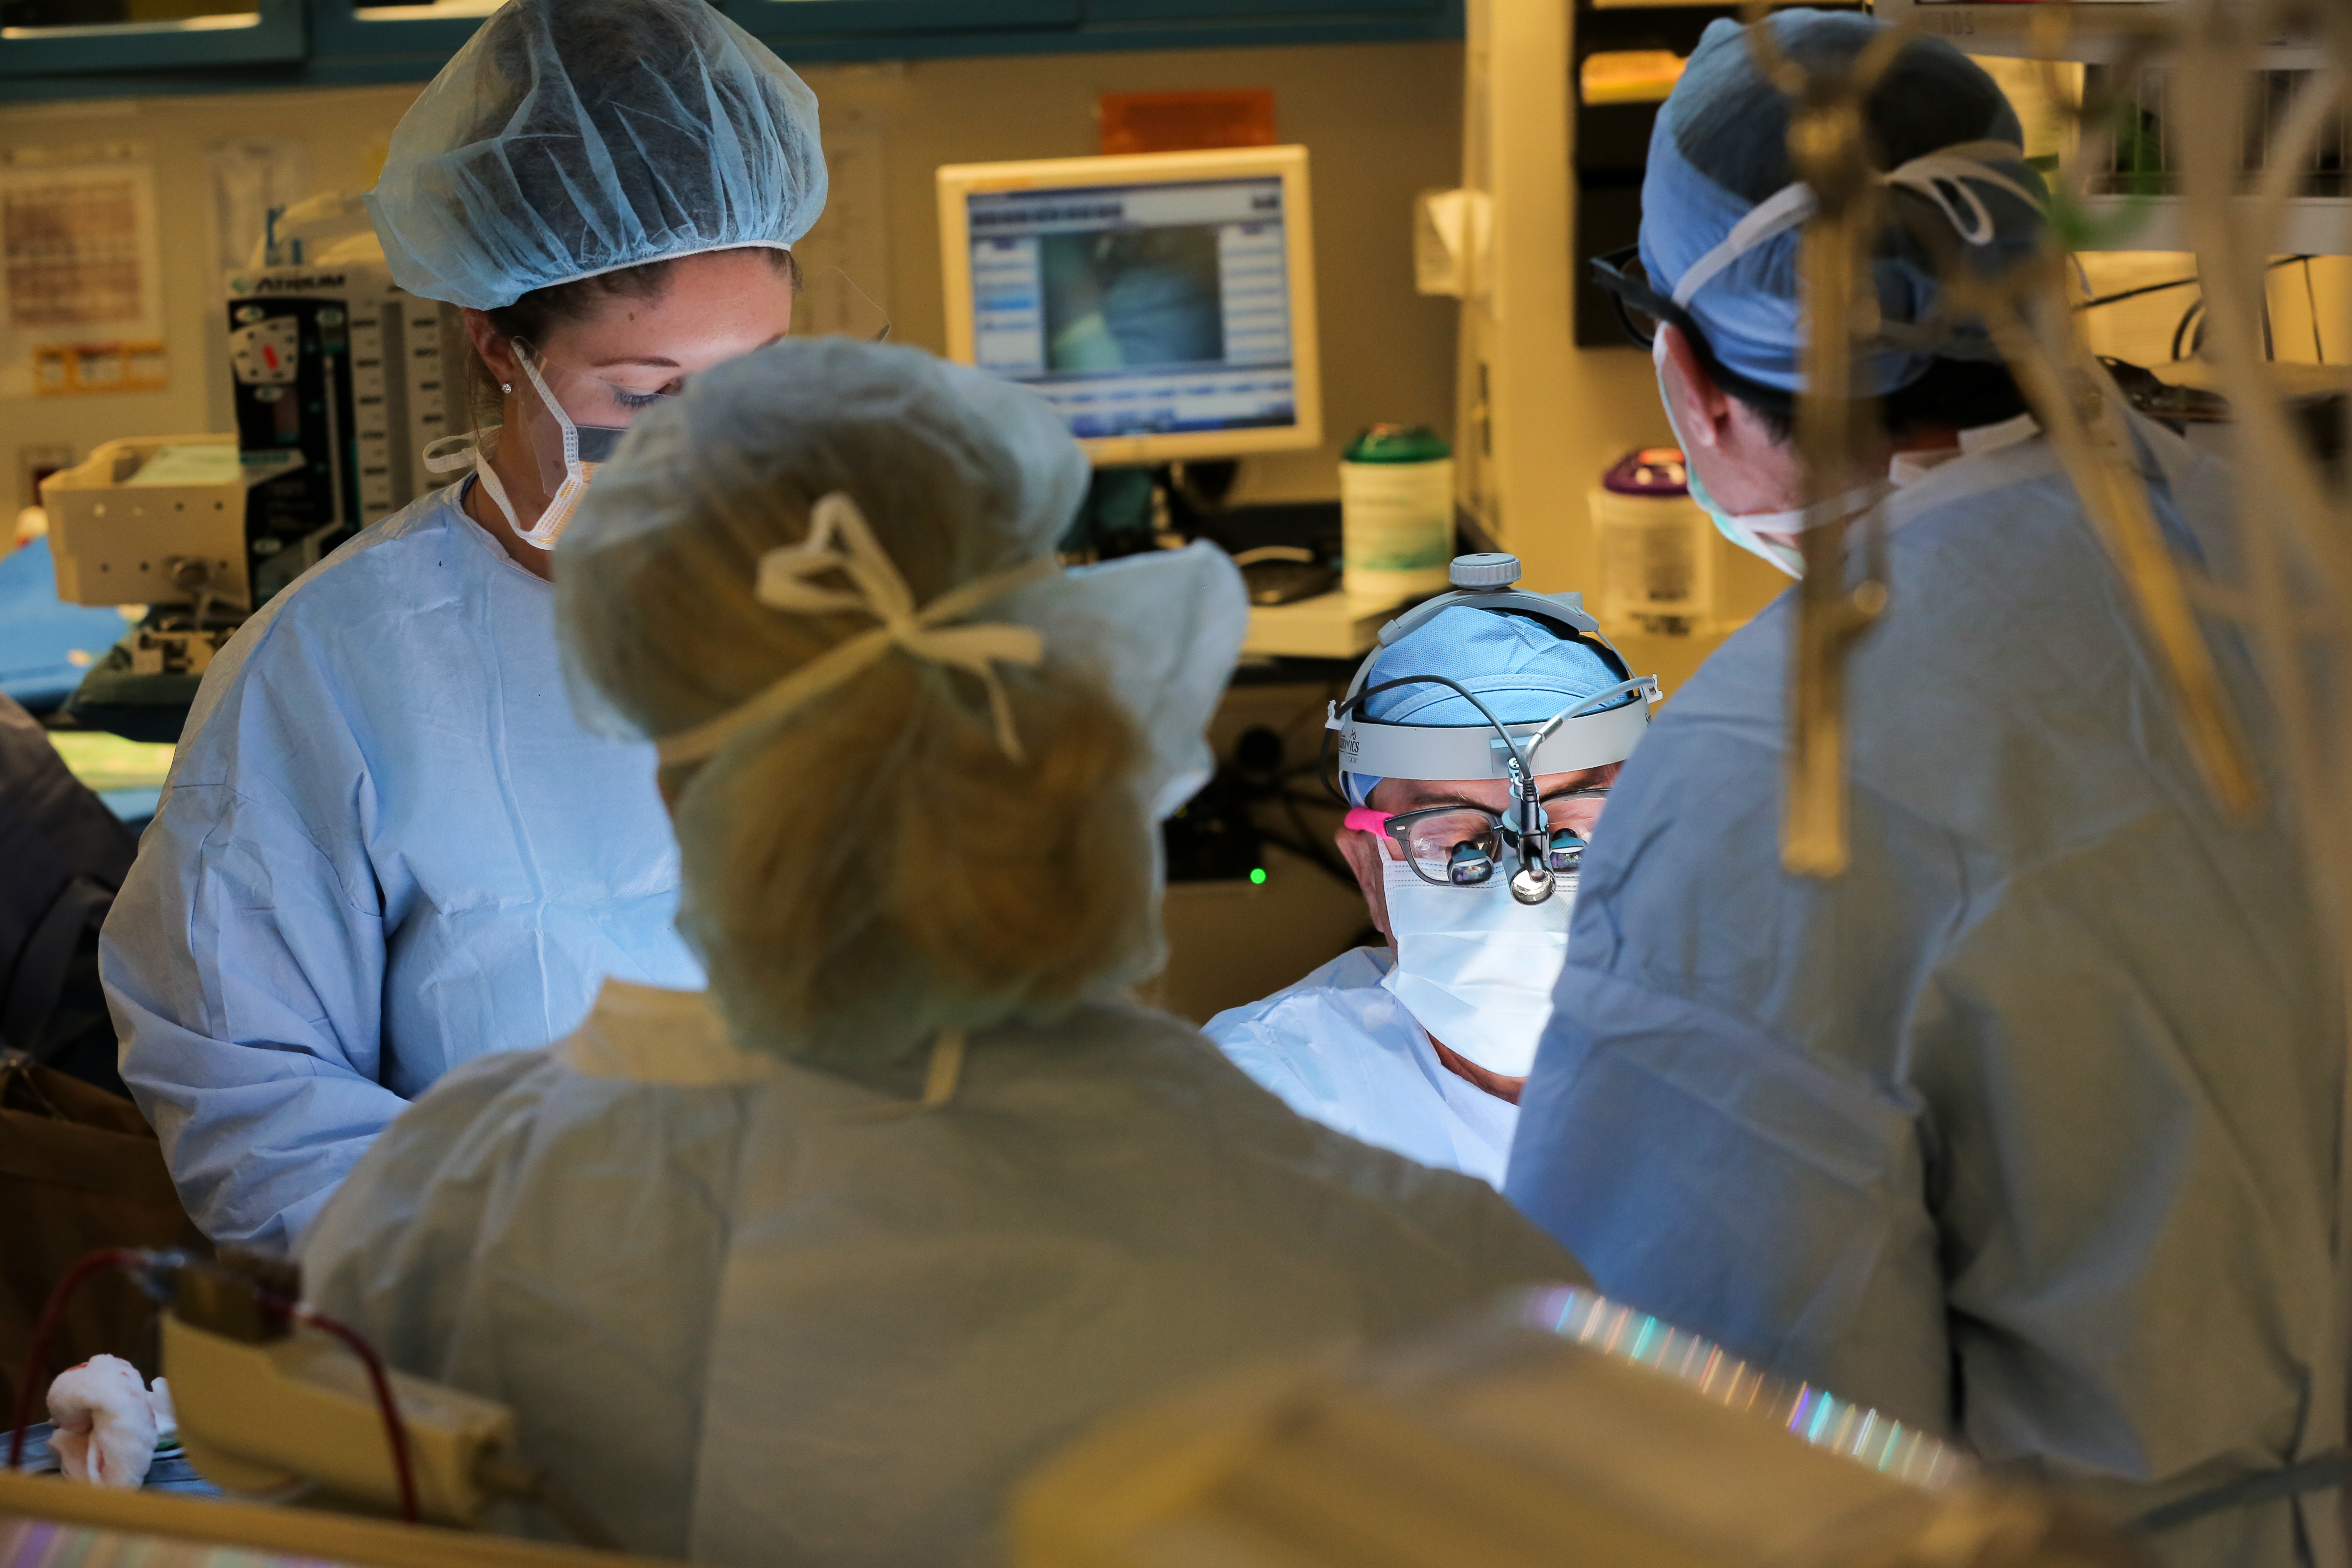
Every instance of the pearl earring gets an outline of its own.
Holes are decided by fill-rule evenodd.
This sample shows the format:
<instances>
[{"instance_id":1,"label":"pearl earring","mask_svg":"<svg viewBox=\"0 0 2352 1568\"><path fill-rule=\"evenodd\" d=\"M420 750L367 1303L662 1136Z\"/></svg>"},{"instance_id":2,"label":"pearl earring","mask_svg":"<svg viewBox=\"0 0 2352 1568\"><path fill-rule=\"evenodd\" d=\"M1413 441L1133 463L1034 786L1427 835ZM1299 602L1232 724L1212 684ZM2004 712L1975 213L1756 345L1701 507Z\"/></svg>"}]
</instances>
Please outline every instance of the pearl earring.
<instances>
[{"instance_id":1,"label":"pearl earring","mask_svg":"<svg viewBox=\"0 0 2352 1568\"><path fill-rule=\"evenodd\" d=\"M511 383L503 382L499 384L502 394L511 395L513 388Z\"/></svg>"}]
</instances>

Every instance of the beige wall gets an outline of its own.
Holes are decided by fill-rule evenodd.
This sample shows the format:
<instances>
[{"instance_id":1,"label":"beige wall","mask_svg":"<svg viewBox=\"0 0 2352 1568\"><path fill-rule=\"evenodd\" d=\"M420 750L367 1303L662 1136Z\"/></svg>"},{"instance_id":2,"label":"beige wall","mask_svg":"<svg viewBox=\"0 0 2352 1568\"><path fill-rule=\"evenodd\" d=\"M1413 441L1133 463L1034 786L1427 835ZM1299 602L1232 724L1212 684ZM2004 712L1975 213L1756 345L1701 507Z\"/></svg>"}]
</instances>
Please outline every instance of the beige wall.
<instances>
[{"instance_id":1,"label":"beige wall","mask_svg":"<svg viewBox=\"0 0 2352 1568\"><path fill-rule=\"evenodd\" d=\"M863 110L883 125L889 237L887 299L897 340L937 350L944 344L932 170L941 163L1081 154L1095 152L1094 104L1100 91L1208 86L1272 87L1283 137L1312 149L1328 439L1323 451L1258 458L1244 470L1245 494L1266 498L1334 496L1337 449L1361 425L1383 419L1452 425L1454 301L1417 298L1412 288L1409 217L1415 190L1455 184L1460 163L1461 48L1448 44L1394 44L1031 57L810 68L806 75L829 111ZM405 86L0 109L0 151L134 140L148 145L156 168L171 384L161 392L0 400L0 455L10 464L8 495L17 496L25 447L62 441L79 453L111 437L227 429L229 415L205 149L231 138L299 138L308 142L312 183L322 188L369 184L389 132L417 89Z\"/></svg>"}]
</instances>

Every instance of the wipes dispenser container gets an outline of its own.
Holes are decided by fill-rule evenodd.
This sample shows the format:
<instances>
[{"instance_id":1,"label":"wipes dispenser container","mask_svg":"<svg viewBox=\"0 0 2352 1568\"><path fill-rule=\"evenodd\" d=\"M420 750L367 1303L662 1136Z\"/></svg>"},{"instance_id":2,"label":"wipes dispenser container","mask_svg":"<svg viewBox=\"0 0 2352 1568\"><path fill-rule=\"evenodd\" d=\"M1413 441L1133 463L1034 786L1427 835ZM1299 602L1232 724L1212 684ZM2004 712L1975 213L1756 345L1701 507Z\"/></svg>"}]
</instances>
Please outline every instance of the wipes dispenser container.
<instances>
[{"instance_id":1,"label":"wipes dispenser container","mask_svg":"<svg viewBox=\"0 0 2352 1568\"><path fill-rule=\"evenodd\" d=\"M1715 525L1706 511L1689 499L1683 453L1674 448L1645 448L1630 453L1609 468L1590 498L1600 569L1599 616L1605 625L1647 635L1675 637L1710 636L1726 628L1719 608Z\"/></svg>"},{"instance_id":2,"label":"wipes dispenser container","mask_svg":"<svg viewBox=\"0 0 2352 1568\"><path fill-rule=\"evenodd\" d=\"M1343 590L1350 595L1394 603L1446 590L1454 542L1454 464L1450 447L1434 431L1421 426L1376 425L1360 433L1346 448L1339 466L1343 541Z\"/></svg>"}]
</instances>

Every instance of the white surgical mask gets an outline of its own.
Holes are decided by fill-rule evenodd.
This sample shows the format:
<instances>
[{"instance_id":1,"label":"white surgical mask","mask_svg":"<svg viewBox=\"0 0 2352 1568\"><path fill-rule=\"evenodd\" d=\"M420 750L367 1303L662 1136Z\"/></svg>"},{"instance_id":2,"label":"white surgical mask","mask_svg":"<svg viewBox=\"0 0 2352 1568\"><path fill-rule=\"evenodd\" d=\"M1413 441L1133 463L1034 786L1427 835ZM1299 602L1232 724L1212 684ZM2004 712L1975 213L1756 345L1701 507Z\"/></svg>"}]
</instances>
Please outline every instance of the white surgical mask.
<instances>
[{"instance_id":1,"label":"white surgical mask","mask_svg":"<svg viewBox=\"0 0 2352 1568\"><path fill-rule=\"evenodd\" d=\"M1720 532L1737 545L1767 561L1792 578L1802 578L1803 556L1795 544L1762 536L1769 533L1791 538L1803 531L1806 513L1802 509L1755 514L1731 514L1720 509L1706 493L1692 469L1689 482L1690 497L1707 511Z\"/></svg>"},{"instance_id":2,"label":"white surgical mask","mask_svg":"<svg viewBox=\"0 0 2352 1568\"><path fill-rule=\"evenodd\" d=\"M423 457L428 472L453 472L471 466L482 489L519 537L540 548L552 551L603 461L608 459L626 432L626 426L586 425L573 420L534 353L518 344L516 360L528 389L518 405L521 420L531 429L541 484L550 499L542 510L527 525L479 444L480 431L443 438L429 445ZM609 393L605 384L583 374L551 371L565 384L586 384Z\"/></svg>"},{"instance_id":3,"label":"white surgical mask","mask_svg":"<svg viewBox=\"0 0 2352 1568\"><path fill-rule=\"evenodd\" d=\"M1807 508L1736 515L1721 506L1706 489L1674 415L1673 404L1660 377L1661 400L1678 444L1684 452L1687 492L1691 500L1708 514L1719 532L1739 547L1765 560L1793 578L1801 578L1804 571L1802 551L1790 541L1807 530L1809 514ZM1882 492L1881 487L1864 486L1848 493L1840 506L1840 511L1856 516L1873 503Z\"/></svg>"},{"instance_id":4,"label":"white surgical mask","mask_svg":"<svg viewBox=\"0 0 2352 1568\"><path fill-rule=\"evenodd\" d=\"M1677 444L1685 455L1685 468L1688 497L1709 515L1720 533L1741 548L1767 561L1791 577L1802 577L1802 554L1794 545L1761 537L1765 532L1792 536L1804 530L1804 509L1754 514L1733 514L1715 500L1699 475L1693 447L1679 427L1661 369L1659 379L1661 400ZM1663 337L1654 350L1654 361L1663 360Z\"/></svg>"},{"instance_id":5,"label":"white surgical mask","mask_svg":"<svg viewBox=\"0 0 2352 1568\"><path fill-rule=\"evenodd\" d=\"M1535 906L1521 904L1510 894L1507 868L1501 865L1488 883L1470 888L1427 883L1402 861L1384 858L1384 884L1389 921L1398 961L1382 983L1434 1038L1483 1068L1506 1077L1527 1076L1551 1011L1554 986L1564 968L1578 878L1560 874L1552 897Z\"/></svg>"}]
</instances>

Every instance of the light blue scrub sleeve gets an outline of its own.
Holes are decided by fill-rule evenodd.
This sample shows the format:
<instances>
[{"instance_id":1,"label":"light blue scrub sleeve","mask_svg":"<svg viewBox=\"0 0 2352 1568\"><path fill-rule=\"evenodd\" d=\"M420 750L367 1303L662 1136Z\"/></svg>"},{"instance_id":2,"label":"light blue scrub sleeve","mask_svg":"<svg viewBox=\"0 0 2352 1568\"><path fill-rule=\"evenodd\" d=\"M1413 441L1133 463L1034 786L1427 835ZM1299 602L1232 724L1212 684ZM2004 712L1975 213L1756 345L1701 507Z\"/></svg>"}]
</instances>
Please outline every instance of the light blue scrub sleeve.
<instances>
[{"instance_id":1,"label":"light blue scrub sleeve","mask_svg":"<svg viewBox=\"0 0 2352 1568\"><path fill-rule=\"evenodd\" d=\"M319 662L266 644L232 674L218 706L193 725L165 797L103 930L100 959L122 1051L121 1072L154 1127L189 1213L213 1238L284 1248L404 1100L379 1082L385 964L383 895L364 848L373 799L368 767Z\"/></svg>"},{"instance_id":2,"label":"light blue scrub sleeve","mask_svg":"<svg viewBox=\"0 0 2352 1568\"><path fill-rule=\"evenodd\" d=\"M100 962L131 1089L153 1125L188 1210L215 1240L289 1247L378 1130L449 1068L489 1052L545 1045L578 1023L604 974L691 989L701 974L676 932L677 850L653 783L652 748L615 744L583 731L563 697L549 585L521 570L441 491L373 526L248 620L207 671L159 812L101 936Z\"/></svg>"}]
</instances>

